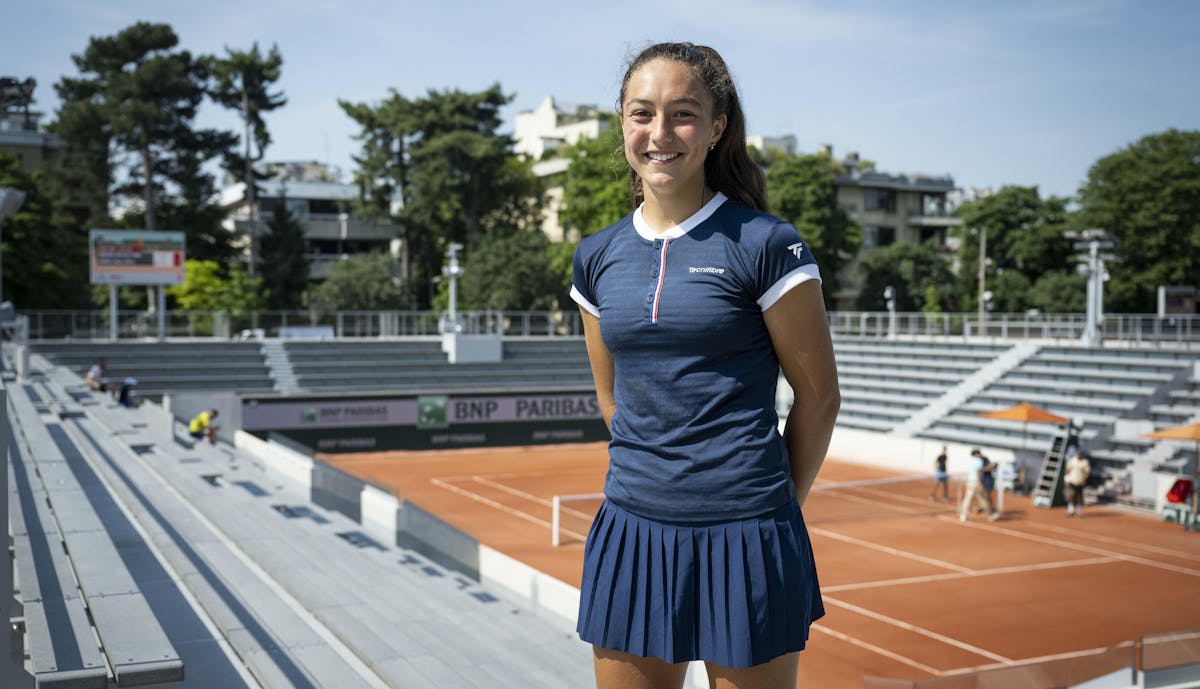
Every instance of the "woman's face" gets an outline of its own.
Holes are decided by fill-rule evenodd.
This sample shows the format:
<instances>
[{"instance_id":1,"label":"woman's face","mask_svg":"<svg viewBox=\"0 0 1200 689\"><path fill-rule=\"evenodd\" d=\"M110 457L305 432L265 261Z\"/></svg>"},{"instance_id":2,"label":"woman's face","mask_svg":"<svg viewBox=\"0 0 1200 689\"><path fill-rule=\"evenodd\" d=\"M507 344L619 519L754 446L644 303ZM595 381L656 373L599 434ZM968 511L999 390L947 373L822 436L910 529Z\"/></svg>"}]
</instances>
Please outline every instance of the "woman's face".
<instances>
[{"instance_id":1,"label":"woman's face","mask_svg":"<svg viewBox=\"0 0 1200 689\"><path fill-rule=\"evenodd\" d=\"M710 145L720 139L726 124L725 114L714 118L712 98L703 84L694 77L689 67L683 63L667 59L655 59L639 67L630 77L626 85L622 107L622 124L625 152L629 164L642 180L645 191L657 197L692 194L700 198L704 184L704 162Z\"/></svg>"}]
</instances>

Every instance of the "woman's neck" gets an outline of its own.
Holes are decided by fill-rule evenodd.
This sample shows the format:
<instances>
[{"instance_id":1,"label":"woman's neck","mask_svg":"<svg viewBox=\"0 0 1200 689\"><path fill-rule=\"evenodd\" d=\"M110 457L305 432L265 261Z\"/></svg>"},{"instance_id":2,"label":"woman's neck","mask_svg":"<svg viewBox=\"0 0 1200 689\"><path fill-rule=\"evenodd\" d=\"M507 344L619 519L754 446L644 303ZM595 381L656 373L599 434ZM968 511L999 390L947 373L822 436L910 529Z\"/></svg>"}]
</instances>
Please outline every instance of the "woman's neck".
<instances>
[{"instance_id":1,"label":"woman's neck","mask_svg":"<svg viewBox=\"0 0 1200 689\"><path fill-rule=\"evenodd\" d=\"M699 193L690 190L686 193L666 195L655 195L652 190L644 189L644 201L642 207L642 218L651 229L660 234L673 227L682 223L701 209L715 196L715 192L705 186L701 186Z\"/></svg>"}]
</instances>

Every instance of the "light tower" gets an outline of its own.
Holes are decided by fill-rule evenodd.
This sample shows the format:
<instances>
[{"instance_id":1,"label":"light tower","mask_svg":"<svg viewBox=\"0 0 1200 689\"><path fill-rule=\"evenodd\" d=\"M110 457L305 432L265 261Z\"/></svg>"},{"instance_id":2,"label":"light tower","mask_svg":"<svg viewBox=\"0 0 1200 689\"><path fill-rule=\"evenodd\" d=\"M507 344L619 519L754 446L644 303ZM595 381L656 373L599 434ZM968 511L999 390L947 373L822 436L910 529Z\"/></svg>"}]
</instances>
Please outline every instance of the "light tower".
<instances>
[{"instance_id":1,"label":"light tower","mask_svg":"<svg viewBox=\"0 0 1200 689\"><path fill-rule=\"evenodd\" d=\"M1078 240L1073 245L1074 250L1085 252L1076 255L1078 272L1087 278L1087 294L1085 324L1080 340L1087 346L1102 346L1103 339L1102 326L1104 315L1103 284L1110 278L1105 262L1117 260L1115 255L1100 252L1115 247L1114 242L1107 240L1107 232L1102 229L1095 228L1077 232L1064 233L1065 237Z\"/></svg>"}]
</instances>

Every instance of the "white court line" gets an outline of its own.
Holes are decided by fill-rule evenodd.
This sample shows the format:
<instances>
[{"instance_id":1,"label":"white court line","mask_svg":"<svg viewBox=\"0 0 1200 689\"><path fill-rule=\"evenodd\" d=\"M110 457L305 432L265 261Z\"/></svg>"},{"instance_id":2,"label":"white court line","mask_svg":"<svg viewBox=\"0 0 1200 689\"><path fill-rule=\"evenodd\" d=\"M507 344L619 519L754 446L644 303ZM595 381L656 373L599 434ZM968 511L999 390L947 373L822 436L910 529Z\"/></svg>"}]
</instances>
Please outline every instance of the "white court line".
<instances>
[{"instance_id":1,"label":"white court line","mask_svg":"<svg viewBox=\"0 0 1200 689\"><path fill-rule=\"evenodd\" d=\"M961 641L903 621L842 601L826 596L822 596L823 601L833 604L860 614L921 635L990 659L1004 663L1012 663L1013 660Z\"/></svg>"},{"instance_id":2,"label":"white court line","mask_svg":"<svg viewBox=\"0 0 1200 689\"><path fill-rule=\"evenodd\" d=\"M476 475L470 478L475 481L492 487L515 496L534 502L544 507L552 508L553 504L551 500L545 499L495 481L483 476ZM560 505L560 512L574 516L581 519L590 520L594 518L595 514L589 514L567 507Z\"/></svg>"},{"instance_id":3,"label":"white court line","mask_svg":"<svg viewBox=\"0 0 1200 689\"><path fill-rule=\"evenodd\" d=\"M814 623L809 627L834 637L867 650L936 676L942 674L937 669L893 652L834 630L820 623Z\"/></svg>"},{"instance_id":4,"label":"white court line","mask_svg":"<svg viewBox=\"0 0 1200 689\"><path fill-rule=\"evenodd\" d=\"M1043 570L1110 563L1117 560L1107 557L1094 558L1029 565L1024 565L975 570L969 573L949 573L910 577L821 587L822 592L834 593L844 591L881 588L919 583L960 579L970 577L1020 573Z\"/></svg>"},{"instance_id":5,"label":"white court line","mask_svg":"<svg viewBox=\"0 0 1200 689\"><path fill-rule=\"evenodd\" d=\"M910 510L900 506L882 503L878 501L849 494L837 493L825 496L857 503L871 505L872 507L889 509L898 512L902 514L915 515L927 514L927 512Z\"/></svg>"},{"instance_id":6,"label":"white court line","mask_svg":"<svg viewBox=\"0 0 1200 689\"><path fill-rule=\"evenodd\" d=\"M1161 547L1153 546L1078 530L1031 522L1022 522L1023 525L1079 537L1148 551L1154 553L1186 559L1200 561L1200 554L1188 553Z\"/></svg>"},{"instance_id":7,"label":"white court line","mask_svg":"<svg viewBox=\"0 0 1200 689\"><path fill-rule=\"evenodd\" d=\"M1013 528L1003 528L987 524L971 522L959 522L957 518L949 517L936 517L941 520L967 527L985 530L1059 547L1110 557L1114 559L1145 565L1192 576L1200 577L1200 570L1190 569L1140 557L1115 552L1095 547L1056 539L1052 539L1023 532Z\"/></svg>"},{"instance_id":8,"label":"white court line","mask_svg":"<svg viewBox=\"0 0 1200 689\"><path fill-rule=\"evenodd\" d=\"M1125 645L1133 646L1133 642L1125 642L1111 647L1103 647L1048 655L1018 660L1007 663L994 663L964 668L959 668L939 673L943 676L952 676L966 674L1007 667L1031 665L1050 661L1097 655Z\"/></svg>"},{"instance_id":9,"label":"white court line","mask_svg":"<svg viewBox=\"0 0 1200 689\"><path fill-rule=\"evenodd\" d=\"M472 500L489 506L511 515L532 523L549 529L553 528L551 523L482 496L478 494L459 487L437 478L429 479L434 485ZM586 536L564 528L560 526L559 531L580 540L586 540Z\"/></svg>"},{"instance_id":10,"label":"white court line","mask_svg":"<svg viewBox=\"0 0 1200 689\"><path fill-rule=\"evenodd\" d=\"M975 570L932 558L928 558L923 556L841 534L817 527L810 527L808 532L819 534L834 539L887 553L895 556L913 560L951 570L963 574L976 574Z\"/></svg>"}]
</instances>

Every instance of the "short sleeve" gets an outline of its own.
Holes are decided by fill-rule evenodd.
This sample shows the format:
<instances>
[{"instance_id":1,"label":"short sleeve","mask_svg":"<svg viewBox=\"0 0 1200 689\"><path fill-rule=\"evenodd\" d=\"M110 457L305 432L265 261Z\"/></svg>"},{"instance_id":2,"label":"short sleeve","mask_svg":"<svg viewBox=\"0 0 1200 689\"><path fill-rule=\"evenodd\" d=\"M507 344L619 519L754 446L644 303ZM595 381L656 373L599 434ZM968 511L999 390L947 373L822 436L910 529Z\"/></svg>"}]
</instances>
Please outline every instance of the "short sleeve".
<instances>
[{"instance_id":1,"label":"short sleeve","mask_svg":"<svg viewBox=\"0 0 1200 689\"><path fill-rule=\"evenodd\" d=\"M759 297L757 301L761 309L765 311L790 290L800 284L809 280L822 280L813 254L792 224L780 222L772 227L760 253L757 264Z\"/></svg>"},{"instance_id":2,"label":"short sleeve","mask_svg":"<svg viewBox=\"0 0 1200 689\"><path fill-rule=\"evenodd\" d=\"M573 258L572 285L570 292L570 296L577 304L595 317L600 318L599 309L596 305L597 301L594 295L592 287L592 281L587 269L587 263L584 259L583 252L583 242L577 247Z\"/></svg>"}]
</instances>

